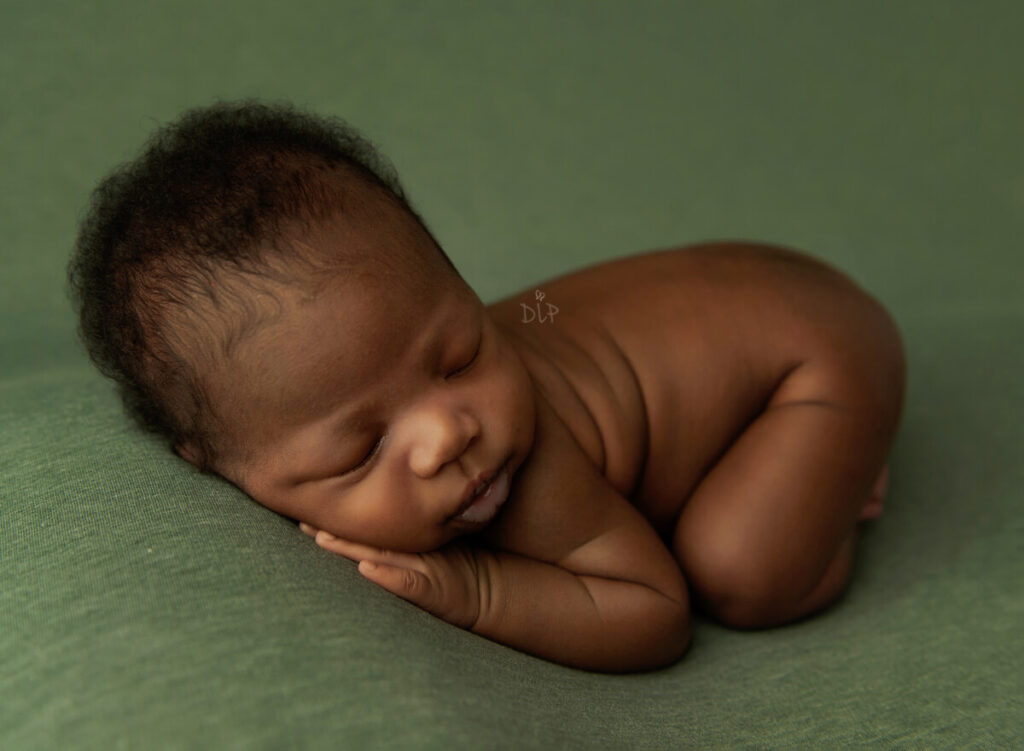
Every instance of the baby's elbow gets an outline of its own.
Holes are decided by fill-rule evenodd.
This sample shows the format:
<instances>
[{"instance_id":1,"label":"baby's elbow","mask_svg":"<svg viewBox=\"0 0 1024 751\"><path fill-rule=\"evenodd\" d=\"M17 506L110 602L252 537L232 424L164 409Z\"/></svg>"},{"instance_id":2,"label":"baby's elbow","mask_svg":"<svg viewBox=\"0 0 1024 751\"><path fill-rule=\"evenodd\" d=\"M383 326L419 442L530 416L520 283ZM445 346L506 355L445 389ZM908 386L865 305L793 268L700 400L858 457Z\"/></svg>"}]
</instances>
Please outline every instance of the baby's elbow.
<instances>
[{"instance_id":1,"label":"baby's elbow","mask_svg":"<svg viewBox=\"0 0 1024 751\"><path fill-rule=\"evenodd\" d=\"M664 667L679 661L689 649L692 640L690 612L688 607L677 606L669 619L667 644L664 655L663 661L659 667Z\"/></svg>"},{"instance_id":2,"label":"baby's elbow","mask_svg":"<svg viewBox=\"0 0 1024 751\"><path fill-rule=\"evenodd\" d=\"M686 583L680 570L674 569L675 575L670 583L664 582L655 590L657 594L648 600L650 610L649 619L652 624L657 624L657 640L661 646L660 663L655 667L663 667L674 663L683 657L689 648L692 636L690 599Z\"/></svg>"},{"instance_id":3,"label":"baby's elbow","mask_svg":"<svg viewBox=\"0 0 1024 751\"><path fill-rule=\"evenodd\" d=\"M688 603L684 601L676 606L673 612L671 630L674 635L669 652L669 663L674 663L684 656L688 650L692 640L691 619Z\"/></svg>"},{"instance_id":4,"label":"baby's elbow","mask_svg":"<svg viewBox=\"0 0 1024 751\"><path fill-rule=\"evenodd\" d=\"M688 601L677 601L661 597L637 612L631 640L633 649L627 650L632 653L631 663L626 669L636 671L656 669L666 667L680 660L688 650L691 642L691 621Z\"/></svg>"}]
</instances>

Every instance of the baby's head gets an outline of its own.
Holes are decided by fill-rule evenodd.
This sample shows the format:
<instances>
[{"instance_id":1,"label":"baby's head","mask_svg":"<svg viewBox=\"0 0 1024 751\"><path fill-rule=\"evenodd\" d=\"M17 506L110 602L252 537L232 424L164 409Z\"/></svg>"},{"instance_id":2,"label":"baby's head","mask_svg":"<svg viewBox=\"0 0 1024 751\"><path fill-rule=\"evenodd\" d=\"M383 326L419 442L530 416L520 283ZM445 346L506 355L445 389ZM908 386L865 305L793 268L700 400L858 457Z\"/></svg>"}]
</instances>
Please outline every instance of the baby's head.
<instances>
[{"instance_id":1,"label":"baby's head","mask_svg":"<svg viewBox=\"0 0 1024 751\"><path fill-rule=\"evenodd\" d=\"M467 486L503 466L513 472L529 451L533 427L530 382L519 360L406 199L391 166L345 123L300 113L289 107L247 103L194 110L155 134L142 156L108 176L97 188L68 271L82 335L94 363L117 382L127 410L138 424L165 437L180 455L204 471L222 475L271 508L340 535L397 549L430 549L484 522L459 515ZM418 497L392 509L359 504L382 495Z\"/></svg>"}]
</instances>

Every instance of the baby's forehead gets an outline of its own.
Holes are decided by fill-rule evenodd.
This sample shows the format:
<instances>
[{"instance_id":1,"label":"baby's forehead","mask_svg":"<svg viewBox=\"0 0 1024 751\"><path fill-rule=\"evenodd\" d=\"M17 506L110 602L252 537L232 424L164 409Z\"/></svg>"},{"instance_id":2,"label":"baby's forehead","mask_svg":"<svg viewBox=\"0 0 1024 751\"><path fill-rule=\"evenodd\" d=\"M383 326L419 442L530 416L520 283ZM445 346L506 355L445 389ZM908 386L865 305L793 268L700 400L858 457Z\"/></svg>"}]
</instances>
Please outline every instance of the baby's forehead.
<instances>
[{"instance_id":1,"label":"baby's forehead","mask_svg":"<svg viewBox=\"0 0 1024 751\"><path fill-rule=\"evenodd\" d=\"M328 284L314 295L295 290L285 291L275 315L236 348L235 356L222 362L216 388L226 389L225 398L241 399L248 410L280 415L279 420L295 419L319 405L357 399L368 393L387 392L387 382L408 373L417 373L459 355L475 341L483 324L483 309L478 299L459 277L425 283L374 274L359 278L347 277Z\"/></svg>"},{"instance_id":2,"label":"baby's forehead","mask_svg":"<svg viewBox=\"0 0 1024 751\"><path fill-rule=\"evenodd\" d=\"M218 322L226 356L259 333L298 326L289 336L300 337L306 328L335 337L359 338L369 328L379 339L390 339L396 326L419 329L426 325L427 309L451 298L466 294L468 287L429 234L413 215L380 199L375 204L284 227L279 237L262 248L257 263L250 269L227 263L215 273L214 284L201 297L209 296L211 305L200 303L196 317ZM312 341L320 349L327 343Z\"/></svg>"},{"instance_id":3,"label":"baby's forehead","mask_svg":"<svg viewBox=\"0 0 1024 751\"><path fill-rule=\"evenodd\" d=\"M325 272L302 283L264 288L256 302L264 329L292 339L305 339L311 344L326 346L340 339L355 340L370 348L386 348L396 339L411 339L415 333L432 328L451 328L481 305L478 298L459 275L436 260L378 258L357 265Z\"/></svg>"}]
</instances>

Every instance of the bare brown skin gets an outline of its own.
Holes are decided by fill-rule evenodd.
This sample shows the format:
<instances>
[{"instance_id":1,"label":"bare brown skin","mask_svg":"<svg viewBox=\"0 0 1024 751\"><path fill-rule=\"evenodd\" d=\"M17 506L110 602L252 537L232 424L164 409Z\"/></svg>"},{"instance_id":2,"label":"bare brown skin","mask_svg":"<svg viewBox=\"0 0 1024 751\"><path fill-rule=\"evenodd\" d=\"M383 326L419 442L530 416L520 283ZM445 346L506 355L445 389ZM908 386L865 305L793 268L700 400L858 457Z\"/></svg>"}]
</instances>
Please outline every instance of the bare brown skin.
<instances>
[{"instance_id":1,"label":"bare brown skin","mask_svg":"<svg viewBox=\"0 0 1024 751\"><path fill-rule=\"evenodd\" d=\"M355 307L329 298L294 311L249 352L263 370L248 381L278 384L272 404L257 386L234 379L224 389L244 390L259 419L245 423L258 459L222 472L262 504L298 519L323 548L360 561L364 576L442 618L516 648L572 666L609 671L648 669L675 661L689 645L689 600L728 625L768 627L803 617L835 601L848 581L858 520L880 514L885 462L901 409L905 368L899 334L882 308L838 273L790 251L748 244L725 244L651 253L618 260L547 282L484 308L438 264L418 269L414 277L434 281L395 293L375 287L372 306ZM342 393L352 379L329 342L374 328L396 332L393 353L378 331L355 351L373 351L359 366L368 376L375 423L387 423L386 440L363 469L336 471L331 459L309 463L324 444L346 457L366 454L363 438L354 451L317 421L364 396ZM478 529L450 521L461 488L482 469L493 468L507 457L514 474L508 501L494 520ZM423 331L455 331L426 369L417 365ZM524 322L522 304L535 305L535 288L560 310L551 320ZM483 330L478 364L462 371L477 330ZM301 401L277 396L294 374ZM338 385L308 395L339 371Z\"/></svg>"},{"instance_id":2,"label":"bare brown skin","mask_svg":"<svg viewBox=\"0 0 1024 751\"><path fill-rule=\"evenodd\" d=\"M534 290L497 302L490 310L515 341L544 393L562 395L552 401L590 459L624 497L629 498L671 546L698 604L723 622L740 627L776 626L813 613L836 599L847 584L858 521L878 516L887 481L885 458L901 412L905 369L899 333L884 310L838 272L793 251L750 244L721 244L655 253L614 261L539 286L561 309L550 324L522 324L521 304Z\"/></svg>"}]
</instances>

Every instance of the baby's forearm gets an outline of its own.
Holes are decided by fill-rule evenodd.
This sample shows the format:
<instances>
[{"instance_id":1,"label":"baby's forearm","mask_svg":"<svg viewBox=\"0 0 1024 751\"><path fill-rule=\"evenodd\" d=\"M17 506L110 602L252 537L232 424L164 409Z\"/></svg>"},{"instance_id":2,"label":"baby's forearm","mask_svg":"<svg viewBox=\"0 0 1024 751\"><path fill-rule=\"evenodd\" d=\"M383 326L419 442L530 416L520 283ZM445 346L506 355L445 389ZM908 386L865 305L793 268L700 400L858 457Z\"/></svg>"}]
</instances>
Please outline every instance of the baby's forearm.
<instances>
[{"instance_id":1,"label":"baby's forearm","mask_svg":"<svg viewBox=\"0 0 1024 751\"><path fill-rule=\"evenodd\" d=\"M689 606L641 583L576 574L561 567L506 552L479 551L481 597L479 617L471 628L475 633L549 660L584 669L613 672L649 669L666 665L678 659L689 645Z\"/></svg>"},{"instance_id":2,"label":"baby's forearm","mask_svg":"<svg viewBox=\"0 0 1024 751\"><path fill-rule=\"evenodd\" d=\"M558 565L492 547L452 544L430 553L417 554L383 550L337 537L309 526L305 531L315 535L318 546L360 562L359 571L373 582L449 622L525 652L573 667L610 672L642 670L667 665L680 657L689 645L689 601L683 576L666 551L661 556L656 545L636 546L636 535L621 528L575 550ZM624 550L633 570L644 573L643 582L618 578Z\"/></svg>"}]
</instances>

